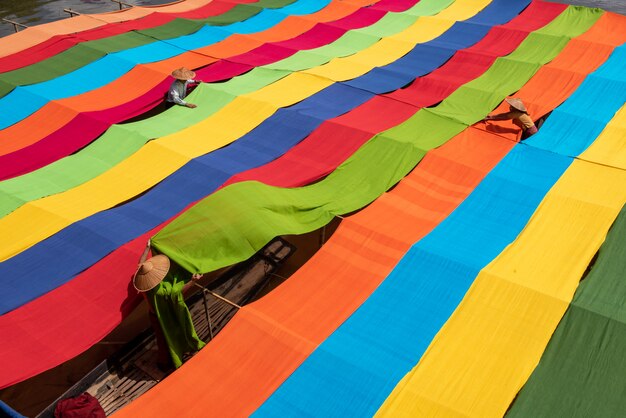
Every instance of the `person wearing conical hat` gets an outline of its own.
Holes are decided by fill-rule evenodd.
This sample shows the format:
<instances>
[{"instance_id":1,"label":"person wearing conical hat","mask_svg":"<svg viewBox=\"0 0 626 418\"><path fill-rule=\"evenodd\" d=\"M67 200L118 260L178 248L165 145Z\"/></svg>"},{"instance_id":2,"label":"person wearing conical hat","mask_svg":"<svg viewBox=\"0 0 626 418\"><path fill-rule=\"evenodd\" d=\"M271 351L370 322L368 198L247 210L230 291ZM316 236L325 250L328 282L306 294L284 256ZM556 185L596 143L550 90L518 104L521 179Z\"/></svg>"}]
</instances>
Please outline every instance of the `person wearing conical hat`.
<instances>
[{"instance_id":1,"label":"person wearing conical hat","mask_svg":"<svg viewBox=\"0 0 626 418\"><path fill-rule=\"evenodd\" d=\"M484 121L493 120L505 120L512 119L514 123L522 129L522 134L521 141L533 135L538 131L526 108L521 99L517 98L506 98L505 100L509 105L509 111L505 113L502 113L485 117Z\"/></svg>"},{"instance_id":2,"label":"person wearing conical hat","mask_svg":"<svg viewBox=\"0 0 626 418\"><path fill-rule=\"evenodd\" d=\"M194 80L196 74L195 72L184 67L182 67L175 70L170 74L176 79L171 85L167 94L166 101L170 104L175 104L191 108L198 107L194 103L189 103L184 100L187 95L187 90L189 85L199 83L199 81Z\"/></svg>"},{"instance_id":3,"label":"person wearing conical hat","mask_svg":"<svg viewBox=\"0 0 626 418\"><path fill-rule=\"evenodd\" d=\"M206 344L198 337L192 322L191 316L183 296L194 280L199 279L201 275L193 275L174 263L166 256L162 254L156 255L146 260L150 246L149 242L141 258L139 266L133 278L133 286L144 295L148 303L149 316L157 338L158 357L157 364L163 370L169 369L172 365L177 368L182 365L182 358L185 353L192 352L199 350Z\"/></svg>"}]
</instances>

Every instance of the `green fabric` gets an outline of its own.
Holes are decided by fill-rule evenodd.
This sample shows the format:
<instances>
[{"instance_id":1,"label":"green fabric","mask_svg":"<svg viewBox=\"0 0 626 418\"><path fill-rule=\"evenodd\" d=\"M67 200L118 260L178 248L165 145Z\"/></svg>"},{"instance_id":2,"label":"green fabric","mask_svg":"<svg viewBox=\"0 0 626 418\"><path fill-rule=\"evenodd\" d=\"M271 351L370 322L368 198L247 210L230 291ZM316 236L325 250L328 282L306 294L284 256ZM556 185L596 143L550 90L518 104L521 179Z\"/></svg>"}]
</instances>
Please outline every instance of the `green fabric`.
<instances>
[{"instance_id":1,"label":"green fabric","mask_svg":"<svg viewBox=\"0 0 626 418\"><path fill-rule=\"evenodd\" d=\"M182 366L183 353L198 351L206 344L198 338L187 306L182 293L183 287L191 278L191 274L173 264L165 278L158 286L146 293L147 298L157 317L166 340L173 363L176 368Z\"/></svg>"},{"instance_id":2,"label":"green fabric","mask_svg":"<svg viewBox=\"0 0 626 418\"><path fill-rule=\"evenodd\" d=\"M295 2L295 0L260 0L256 3L248 4L238 4L232 9L221 15L196 20L186 19L176 19L163 25L143 30L133 31L97 40L82 42L54 56L25 67L8 72L0 74L0 97L5 96L17 86L34 84L50 80L73 71L101 58L108 54L156 42L194 33L206 25L221 26L245 20L259 13L266 8L280 8Z\"/></svg>"},{"instance_id":3,"label":"green fabric","mask_svg":"<svg viewBox=\"0 0 626 418\"><path fill-rule=\"evenodd\" d=\"M258 67L247 73L222 83L201 84L189 95L189 100L199 105L194 111L176 106L158 115L142 121L125 124L114 125L93 143L76 153L30 173L0 182L0 216L4 216L27 202L68 190L101 174L120 162L138 150L151 139L162 137L199 123L229 103L237 96L255 91L276 81L294 71L313 67L329 61L335 57L348 56L368 47L382 38L402 31L405 27L390 28L384 18L367 29L371 33L377 33L377 36L363 34L361 29L347 32L341 37L330 44L311 50L299 51L289 58L264 67ZM439 5L434 11L428 5L434 5L437 0L423 0L419 3L426 12L433 13L442 10L451 2L447 0ZM409 10L415 13L417 5ZM412 23L418 18L412 17Z\"/></svg>"},{"instance_id":4,"label":"green fabric","mask_svg":"<svg viewBox=\"0 0 626 418\"><path fill-rule=\"evenodd\" d=\"M211 271L247 259L276 235L301 234L320 228L335 216L358 210L371 202L399 181L418 163L428 150L441 145L471 124L481 119L509 94L518 90L534 74L541 64L552 60L570 39L586 31L601 15L602 11L569 7L557 19L525 40L515 52L506 58L499 58L494 65L479 78L466 84L436 107L419 111L407 121L371 139L324 180L309 186L291 189L274 187L255 182L244 182L231 185L206 198L180 216L152 238L152 245L188 270L198 273Z\"/></svg>"},{"instance_id":5,"label":"green fabric","mask_svg":"<svg viewBox=\"0 0 626 418\"><path fill-rule=\"evenodd\" d=\"M626 208L623 208L599 252L597 260L591 271L581 283L571 304L552 337L540 362L509 411L508 417L621 417L626 411Z\"/></svg>"}]
</instances>

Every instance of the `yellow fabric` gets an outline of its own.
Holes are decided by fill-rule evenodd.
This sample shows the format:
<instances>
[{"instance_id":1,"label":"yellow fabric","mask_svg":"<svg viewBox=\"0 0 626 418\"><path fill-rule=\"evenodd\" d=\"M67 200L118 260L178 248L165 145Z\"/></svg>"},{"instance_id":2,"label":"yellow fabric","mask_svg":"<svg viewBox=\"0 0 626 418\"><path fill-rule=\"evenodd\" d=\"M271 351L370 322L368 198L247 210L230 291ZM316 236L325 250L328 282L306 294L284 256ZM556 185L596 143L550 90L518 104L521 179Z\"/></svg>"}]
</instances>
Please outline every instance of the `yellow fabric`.
<instances>
[{"instance_id":1,"label":"yellow fabric","mask_svg":"<svg viewBox=\"0 0 626 418\"><path fill-rule=\"evenodd\" d=\"M261 123L281 106L291 105L330 85L334 79L341 79L346 73L355 78L375 67L398 59L407 52L400 44L383 39L379 43L385 45L382 49L377 43L367 49L375 52L366 52L335 60L332 64L332 69L316 75L316 70L293 73L284 78L257 91L238 98L202 122L174 134L153 141L117 166L94 179L68 191L27 203L0 220L0 234L3 238L0 248L0 261L4 261L75 222L134 197L156 184L179 168L191 159L210 152L234 141ZM491 0L460 0L439 14L445 17L443 24L434 24L437 18L420 18L404 32L412 35L399 34L396 39L410 39L415 36L414 44L431 40L440 35L453 23L450 19L464 20L482 10ZM353 71L358 67L358 74Z\"/></svg>"},{"instance_id":2,"label":"yellow fabric","mask_svg":"<svg viewBox=\"0 0 626 418\"><path fill-rule=\"evenodd\" d=\"M626 201L626 171L576 159L546 196L518 238L481 272L457 309L435 338L416 367L400 382L378 412L377 416L403 417L458 416L492 417L502 416L537 364L550 338L566 309L587 266L605 238L606 233ZM624 126L626 112L621 110L596 141L598 152L612 147L616 138L614 126ZM623 166L626 160L623 156L617 164Z\"/></svg>"},{"instance_id":3,"label":"yellow fabric","mask_svg":"<svg viewBox=\"0 0 626 418\"><path fill-rule=\"evenodd\" d=\"M607 136L606 140L601 143L596 142L591 145L585 152L580 155L580 159L590 161L601 163L623 169L626 169L626 108L622 108L617 114L616 121L604 129Z\"/></svg>"}]
</instances>

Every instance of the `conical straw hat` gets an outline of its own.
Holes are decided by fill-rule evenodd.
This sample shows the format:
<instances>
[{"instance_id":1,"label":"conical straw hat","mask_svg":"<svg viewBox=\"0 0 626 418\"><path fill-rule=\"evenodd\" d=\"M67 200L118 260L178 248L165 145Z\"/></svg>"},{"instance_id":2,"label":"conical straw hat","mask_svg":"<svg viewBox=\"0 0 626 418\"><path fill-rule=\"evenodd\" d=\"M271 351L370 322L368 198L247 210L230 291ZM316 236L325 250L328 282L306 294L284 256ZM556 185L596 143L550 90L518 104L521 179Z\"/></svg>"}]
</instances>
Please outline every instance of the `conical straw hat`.
<instances>
[{"instance_id":1,"label":"conical straw hat","mask_svg":"<svg viewBox=\"0 0 626 418\"><path fill-rule=\"evenodd\" d=\"M195 72L184 67L175 70L171 73L172 77L173 77L179 80L185 81L190 80L195 78L196 74Z\"/></svg>"},{"instance_id":2,"label":"conical straw hat","mask_svg":"<svg viewBox=\"0 0 626 418\"><path fill-rule=\"evenodd\" d=\"M136 289L141 292L145 292L151 290L159 284L168 273L170 266L170 261L168 257L164 255L156 255L141 264L133 279L133 284Z\"/></svg>"},{"instance_id":3,"label":"conical straw hat","mask_svg":"<svg viewBox=\"0 0 626 418\"><path fill-rule=\"evenodd\" d=\"M505 100L509 105L518 110L522 112L527 113L527 110L521 99L517 98L506 98Z\"/></svg>"}]
</instances>

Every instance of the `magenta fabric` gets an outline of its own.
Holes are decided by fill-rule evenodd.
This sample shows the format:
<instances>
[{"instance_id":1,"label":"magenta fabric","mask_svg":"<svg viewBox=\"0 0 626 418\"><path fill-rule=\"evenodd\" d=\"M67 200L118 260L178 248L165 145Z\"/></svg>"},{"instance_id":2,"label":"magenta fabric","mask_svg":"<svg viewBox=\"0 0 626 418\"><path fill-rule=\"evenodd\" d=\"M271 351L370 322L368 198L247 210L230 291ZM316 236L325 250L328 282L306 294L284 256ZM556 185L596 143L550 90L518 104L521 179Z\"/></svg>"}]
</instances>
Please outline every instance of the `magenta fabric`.
<instances>
[{"instance_id":1,"label":"magenta fabric","mask_svg":"<svg viewBox=\"0 0 626 418\"><path fill-rule=\"evenodd\" d=\"M415 4L415 0L382 0L381 2L371 5L369 9L381 10L393 12L398 12L406 10Z\"/></svg>"}]
</instances>

